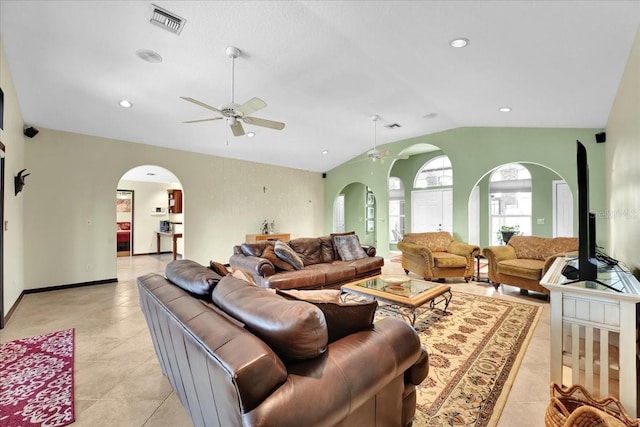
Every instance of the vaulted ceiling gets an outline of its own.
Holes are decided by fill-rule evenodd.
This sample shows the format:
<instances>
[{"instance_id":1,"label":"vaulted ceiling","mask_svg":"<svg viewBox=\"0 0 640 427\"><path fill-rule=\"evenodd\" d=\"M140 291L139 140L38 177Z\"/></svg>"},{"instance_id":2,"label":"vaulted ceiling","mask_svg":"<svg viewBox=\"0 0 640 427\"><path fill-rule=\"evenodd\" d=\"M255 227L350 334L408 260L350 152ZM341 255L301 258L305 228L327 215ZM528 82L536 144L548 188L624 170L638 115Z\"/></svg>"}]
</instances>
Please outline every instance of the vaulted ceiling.
<instances>
[{"instance_id":1,"label":"vaulted ceiling","mask_svg":"<svg viewBox=\"0 0 640 427\"><path fill-rule=\"evenodd\" d=\"M30 125L320 172L326 171L372 148L374 136L371 115L379 115L377 145L458 127L604 127L640 21L639 1L230 1L157 1L156 5L186 20L178 35L150 23L154 4L145 1L0 1L0 31L25 122ZM218 116L213 112L182 100L180 96L191 97L216 107L231 101L231 61L224 49L232 44L243 52L235 62L235 101L239 104L257 96L269 105L253 115L287 124L281 131L244 124L245 131L255 131L255 137L233 137L224 120L187 124L182 121ZM135 53L140 50L152 50L162 57L161 63L146 62ZM471 42L464 48L451 48L450 41L461 36ZM117 105L124 98L134 105L128 110ZM513 108L508 114L498 110L504 106ZM386 128L396 122L400 127Z\"/></svg>"}]
</instances>

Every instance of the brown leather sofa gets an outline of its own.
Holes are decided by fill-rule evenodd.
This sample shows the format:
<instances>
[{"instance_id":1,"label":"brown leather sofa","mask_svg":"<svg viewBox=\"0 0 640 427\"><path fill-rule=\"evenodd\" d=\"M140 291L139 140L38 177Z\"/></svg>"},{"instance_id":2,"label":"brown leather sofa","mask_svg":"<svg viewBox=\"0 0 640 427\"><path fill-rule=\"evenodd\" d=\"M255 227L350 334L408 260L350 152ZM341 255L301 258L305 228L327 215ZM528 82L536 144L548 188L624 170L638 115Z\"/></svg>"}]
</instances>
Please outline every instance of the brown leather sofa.
<instances>
[{"instance_id":1,"label":"brown leather sofa","mask_svg":"<svg viewBox=\"0 0 640 427\"><path fill-rule=\"evenodd\" d=\"M294 239L288 242L288 246L299 256L304 266L299 270L284 270L278 266L279 260L273 254L274 241L261 241L253 243L243 243L234 247L229 263L233 269L245 272L257 286L266 288L287 289L305 289L338 288L343 284L362 278L380 274L385 258L376 255L376 247L361 245L365 254L363 258L346 261L342 260L339 253L334 244L334 238L343 235L329 235L320 237L306 237Z\"/></svg>"},{"instance_id":2,"label":"brown leather sofa","mask_svg":"<svg viewBox=\"0 0 640 427\"><path fill-rule=\"evenodd\" d=\"M550 291L541 285L540 281L556 258L578 250L578 239L574 237L560 237L552 238L533 236L519 236L512 236L507 245L499 246L491 246L483 248L483 255L488 259L488 271L489 279L497 290L501 283L519 287L524 290L531 290L549 295Z\"/></svg>"},{"instance_id":3,"label":"brown leather sofa","mask_svg":"<svg viewBox=\"0 0 640 427\"><path fill-rule=\"evenodd\" d=\"M161 367L195 426L233 427L238 426L373 426L386 427L411 425L416 406L415 386L421 383L428 374L428 356L413 328L397 318L387 318L329 342L324 313L315 305L305 301L285 299L274 291L257 287L230 274L223 278L190 260L178 260L168 265L165 273L172 281L158 274L148 274L137 279L140 302Z\"/></svg>"},{"instance_id":4,"label":"brown leather sofa","mask_svg":"<svg viewBox=\"0 0 640 427\"><path fill-rule=\"evenodd\" d=\"M481 249L477 246L455 241L449 232L441 231L439 232L407 233L397 245L398 249L402 251L402 266L406 273L410 271L421 276L427 281L436 278L463 277L467 283L474 275L474 263L475 257Z\"/></svg>"}]
</instances>

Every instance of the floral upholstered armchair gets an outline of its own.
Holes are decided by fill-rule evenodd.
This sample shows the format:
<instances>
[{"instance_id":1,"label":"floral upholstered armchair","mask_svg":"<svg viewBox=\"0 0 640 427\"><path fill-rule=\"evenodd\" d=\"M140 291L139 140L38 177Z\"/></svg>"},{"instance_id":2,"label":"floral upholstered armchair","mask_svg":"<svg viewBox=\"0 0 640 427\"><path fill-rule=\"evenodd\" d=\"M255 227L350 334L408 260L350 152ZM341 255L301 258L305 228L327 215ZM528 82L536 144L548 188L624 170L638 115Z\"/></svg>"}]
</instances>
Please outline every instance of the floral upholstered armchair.
<instances>
[{"instance_id":1,"label":"floral upholstered armchair","mask_svg":"<svg viewBox=\"0 0 640 427\"><path fill-rule=\"evenodd\" d=\"M397 245L398 249L402 251L402 266L406 273L410 271L421 276L427 281L434 278L463 277L467 283L474 275L474 263L475 257L480 251L480 247L456 241L449 232L442 231L438 232L412 233L405 234L402 240Z\"/></svg>"}]
</instances>

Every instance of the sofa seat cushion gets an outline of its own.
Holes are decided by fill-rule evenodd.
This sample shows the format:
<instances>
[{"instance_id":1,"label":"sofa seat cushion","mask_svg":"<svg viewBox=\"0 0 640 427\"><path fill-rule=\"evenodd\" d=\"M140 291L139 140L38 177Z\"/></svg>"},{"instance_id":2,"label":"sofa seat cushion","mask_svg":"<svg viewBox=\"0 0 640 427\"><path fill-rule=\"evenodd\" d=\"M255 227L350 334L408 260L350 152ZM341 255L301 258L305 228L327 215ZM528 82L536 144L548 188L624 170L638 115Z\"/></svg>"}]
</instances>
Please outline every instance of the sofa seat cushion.
<instances>
[{"instance_id":1,"label":"sofa seat cushion","mask_svg":"<svg viewBox=\"0 0 640 427\"><path fill-rule=\"evenodd\" d=\"M465 257L446 252L432 252L434 263L436 268L454 268L458 267L465 268L467 265L467 261Z\"/></svg>"},{"instance_id":2,"label":"sofa seat cushion","mask_svg":"<svg viewBox=\"0 0 640 427\"><path fill-rule=\"evenodd\" d=\"M257 287L235 277L228 275L223 278L214 289L212 296L213 302L223 311L245 324L247 329L253 333L266 343L281 357L288 359L307 359L316 357L325 351L328 343L328 331L325 318L321 310L311 304L300 301L290 301L265 289Z\"/></svg>"},{"instance_id":3,"label":"sofa seat cushion","mask_svg":"<svg viewBox=\"0 0 640 427\"><path fill-rule=\"evenodd\" d=\"M323 271L307 267L302 270L298 270L282 272L278 272L266 278L267 283L263 284L263 286L267 285L271 288L286 289L293 289L316 288L322 287L325 283L326 275Z\"/></svg>"},{"instance_id":4,"label":"sofa seat cushion","mask_svg":"<svg viewBox=\"0 0 640 427\"><path fill-rule=\"evenodd\" d=\"M355 267L347 264L339 264L319 263L321 264L316 264L305 267L305 270L314 270L323 272L325 276L325 283L330 283L343 282L355 277L356 275L356 271Z\"/></svg>"},{"instance_id":5,"label":"sofa seat cushion","mask_svg":"<svg viewBox=\"0 0 640 427\"><path fill-rule=\"evenodd\" d=\"M542 272L544 265L544 261L532 259L511 259L498 262L498 273L539 281L542 277Z\"/></svg>"},{"instance_id":6,"label":"sofa seat cushion","mask_svg":"<svg viewBox=\"0 0 640 427\"><path fill-rule=\"evenodd\" d=\"M335 261L332 263L333 265L340 264L346 264L355 268L356 276L368 273L381 268L384 264L384 258L377 256L372 257L368 257L351 261Z\"/></svg>"},{"instance_id":7,"label":"sofa seat cushion","mask_svg":"<svg viewBox=\"0 0 640 427\"><path fill-rule=\"evenodd\" d=\"M330 290L276 290L276 293L289 299L307 301L317 306L324 314L328 329L329 339L329 343L333 342L355 332L368 328L372 326L376 310L378 304L375 300L359 301L342 301L340 297L342 293L340 290Z\"/></svg>"}]
</instances>

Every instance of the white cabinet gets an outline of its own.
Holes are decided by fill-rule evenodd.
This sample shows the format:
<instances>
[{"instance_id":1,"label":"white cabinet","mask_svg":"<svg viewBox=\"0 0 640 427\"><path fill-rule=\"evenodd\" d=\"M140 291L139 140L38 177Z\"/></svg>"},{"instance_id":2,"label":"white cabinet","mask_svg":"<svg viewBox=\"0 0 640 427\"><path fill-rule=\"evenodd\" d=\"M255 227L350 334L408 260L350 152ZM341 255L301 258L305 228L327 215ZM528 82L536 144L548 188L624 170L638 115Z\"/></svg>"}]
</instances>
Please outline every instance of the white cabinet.
<instances>
[{"instance_id":1,"label":"white cabinet","mask_svg":"<svg viewBox=\"0 0 640 427\"><path fill-rule=\"evenodd\" d=\"M581 384L596 397L617 396L629 414L640 417L638 397L638 365L639 361L637 341L640 315L638 309L640 301L640 283L628 272L616 267L598 273L598 281L623 291L617 292L597 282L586 281L571 283L560 273L568 261L563 258L558 258L539 283L551 291L551 362L550 371L551 381L563 385L563 365L571 371L571 384ZM617 376L617 390L610 390L610 384L614 384Z\"/></svg>"}]
</instances>

